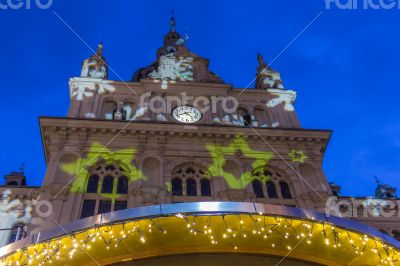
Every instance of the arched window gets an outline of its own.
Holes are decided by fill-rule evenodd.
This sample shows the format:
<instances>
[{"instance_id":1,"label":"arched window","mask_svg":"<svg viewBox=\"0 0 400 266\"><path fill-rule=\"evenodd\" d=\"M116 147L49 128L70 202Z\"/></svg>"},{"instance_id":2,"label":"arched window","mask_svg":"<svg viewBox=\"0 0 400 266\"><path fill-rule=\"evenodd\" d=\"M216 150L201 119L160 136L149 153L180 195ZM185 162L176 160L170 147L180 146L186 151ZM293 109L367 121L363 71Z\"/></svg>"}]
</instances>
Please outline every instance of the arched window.
<instances>
[{"instance_id":1,"label":"arched window","mask_svg":"<svg viewBox=\"0 0 400 266\"><path fill-rule=\"evenodd\" d=\"M18 185L17 181L10 181L6 184L9 186L18 186Z\"/></svg>"},{"instance_id":2,"label":"arched window","mask_svg":"<svg viewBox=\"0 0 400 266\"><path fill-rule=\"evenodd\" d=\"M17 223L19 224L14 225L11 231L8 243L12 243L17 241L20 240L26 236L25 227L26 226L22 223Z\"/></svg>"},{"instance_id":3,"label":"arched window","mask_svg":"<svg viewBox=\"0 0 400 266\"><path fill-rule=\"evenodd\" d=\"M255 194L256 198L264 198L264 194L261 182L257 180L253 180L252 182L253 192Z\"/></svg>"},{"instance_id":4,"label":"arched window","mask_svg":"<svg viewBox=\"0 0 400 266\"><path fill-rule=\"evenodd\" d=\"M276 190L275 183L271 181L267 181L266 183L268 196L270 198L278 198L278 195Z\"/></svg>"},{"instance_id":5,"label":"arched window","mask_svg":"<svg viewBox=\"0 0 400 266\"><path fill-rule=\"evenodd\" d=\"M88 181L87 188L86 192L89 193L96 193L98 192L98 188L99 178L97 175L93 175L91 176L90 176Z\"/></svg>"},{"instance_id":6,"label":"arched window","mask_svg":"<svg viewBox=\"0 0 400 266\"><path fill-rule=\"evenodd\" d=\"M179 179L181 183L180 184L179 195L194 196L199 196L197 195L206 196L212 196L211 186L211 182L206 173L204 169L200 166L196 164L192 163L185 163L177 167L173 170L172 175L175 178ZM186 188L182 192L182 184L186 184ZM174 179L173 178L172 183L173 186ZM199 187L199 193L197 190ZM173 192L174 194L174 187Z\"/></svg>"},{"instance_id":7,"label":"arched window","mask_svg":"<svg viewBox=\"0 0 400 266\"><path fill-rule=\"evenodd\" d=\"M86 189L86 193L93 193L87 196L84 196L81 208L81 218L84 218L92 216L96 214L125 209L127 208L129 180L127 176L130 173L126 173L123 167L115 163L107 163L103 161L102 163L96 164L90 168L88 182ZM118 198L118 201L111 201L110 198ZM99 193L112 194L106 196Z\"/></svg>"},{"instance_id":8,"label":"arched window","mask_svg":"<svg viewBox=\"0 0 400 266\"><path fill-rule=\"evenodd\" d=\"M172 182L172 195L175 196L182 196L182 180L179 178L173 178L171 184Z\"/></svg>"},{"instance_id":9,"label":"arched window","mask_svg":"<svg viewBox=\"0 0 400 266\"><path fill-rule=\"evenodd\" d=\"M285 181L280 181L279 183L281 191L281 194L284 199L292 199L292 198L289 186Z\"/></svg>"},{"instance_id":10,"label":"arched window","mask_svg":"<svg viewBox=\"0 0 400 266\"><path fill-rule=\"evenodd\" d=\"M238 108L237 111L238 116L240 123L241 126L250 127L251 125L251 117L247 111L248 110L246 110L242 108Z\"/></svg>"},{"instance_id":11,"label":"arched window","mask_svg":"<svg viewBox=\"0 0 400 266\"><path fill-rule=\"evenodd\" d=\"M113 191L113 186L114 178L111 176L106 176L103 180L102 189L102 193L112 193Z\"/></svg>"},{"instance_id":12,"label":"arched window","mask_svg":"<svg viewBox=\"0 0 400 266\"><path fill-rule=\"evenodd\" d=\"M117 190L117 194L127 194L128 192L128 178L124 176L122 176L118 178Z\"/></svg>"},{"instance_id":13,"label":"arched window","mask_svg":"<svg viewBox=\"0 0 400 266\"><path fill-rule=\"evenodd\" d=\"M201 190L201 196L211 196L211 184L209 179L205 178L204 178L200 180Z\"/></svg>"},{"instance_id":14,"label":"arched window","mask_svg":"<svg viewBox=\"0 0 400 266\"><path fill-rule=\"evenodd\" d=\"M117 111L117 105L115 102L111 101L105 101L103 104L101 112L101 118L104 119L110 120L114 119L116 111Z\"/></svg>"},{"instance_id":15,"label":"arched window","mask_svg":"<svg viewBox=\"0 0 400 266\"><path fill-rule=\"evenodd\" d=\"M197 191L196 180L195 180L191 178L190 178L186 180L186 195L189 196L197 196Z\"/></svg>"},{"instance_id":16,"label":"arched window","mask_svg":"<svg viewBox=\"0 0 400 266\"><path fill-rule=\"evenodd\" d=\"M387 193L384 193L384 198L390 199L395 198L394 194L389 192L385 192Z\"/></svg>"}]
</instances>

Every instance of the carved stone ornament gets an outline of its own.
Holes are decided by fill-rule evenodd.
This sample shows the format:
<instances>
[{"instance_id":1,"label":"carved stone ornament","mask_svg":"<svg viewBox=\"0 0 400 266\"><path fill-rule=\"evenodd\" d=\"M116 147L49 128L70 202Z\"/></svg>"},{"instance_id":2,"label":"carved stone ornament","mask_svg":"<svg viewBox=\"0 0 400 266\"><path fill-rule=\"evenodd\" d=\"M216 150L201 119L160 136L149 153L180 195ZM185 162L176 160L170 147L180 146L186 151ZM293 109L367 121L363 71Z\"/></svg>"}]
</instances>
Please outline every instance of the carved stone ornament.
<instances>
[{"instance_id":1,"label":"carved stone ornament","mask_svg":"<svg viewBox=\"0 0 400 266\"><path fill-rule=\"evenodd\" d=\"M135 194L135 195L143 197L143 203L147 204L148 203L157 204L159 201L160 196L164 196L166 195L166 191L165 190L158 187L143 187L138 189L137 190Z\"/></svg>"}]
</instances>

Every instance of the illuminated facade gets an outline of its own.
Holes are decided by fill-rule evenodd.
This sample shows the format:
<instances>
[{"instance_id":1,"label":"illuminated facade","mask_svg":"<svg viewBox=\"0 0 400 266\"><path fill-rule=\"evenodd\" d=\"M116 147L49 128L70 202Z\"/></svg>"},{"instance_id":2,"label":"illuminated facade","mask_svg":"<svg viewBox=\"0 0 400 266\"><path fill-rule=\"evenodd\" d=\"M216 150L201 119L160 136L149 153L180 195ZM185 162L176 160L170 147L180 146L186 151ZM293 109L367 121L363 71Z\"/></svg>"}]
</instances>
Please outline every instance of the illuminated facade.
<instances>
[{"instance_id":1,"label":"illuminated facade","mask_svg":"<svg viewBox=\"0 0 400 266\"><path fill-rule=\"evenodd\" d=\"M50 215L33 215L35 223L27 229L38 241L26 240L21 245L27 250L21 255L10 246L3 248L4 263L16 263L16 256L25 256L23 263L71 263L75 265L92 264L91 258L78 250L93 247L93 258L103 264L130 265L130 260L146 260L147 265L173 265L178 260L188 263L195 260L214 265L239 265L277 263L302 239L310 245L293 250L281 265L344 265L373 265L383 257L389 264L398 258L399 244L393 239L351 221L324 218L328 200L340 190L328 181L322 169L322 161L331 133L327 130L309 130L302 128L294 110L296 91L285 89L280 74L269 67L259 54L255 89L247 90L232 87L210 70L208 60L190 51L185 45L186 38L175 31L175 20L171 18L171 28L151 65L137 70L129 82L108 80L108 68L101 44L96 54L83 62L81 77L70 78L70 107L66 118L40 117L40 125L48 168L37 200L51 202ZM354 218L389 233L399 229L398 217L368 217ZM313 238L310 232L315 229L319 236ZM51 228L58 228L50 233L41 233ZM56 225L67 225L64 232ZM34 246L41 245L41 256ZM118 249L119 243L125 243L123 248ZM69 248L67 252L62 251L62 246ZM200 241L194 235L204 236ZM387 245L390 249L382 256ZM194 260L190 254L197 253ZM344 196L337 200L348 200ZM385 197L389 201L395 197Z\"/></svg>"}]
</instances>

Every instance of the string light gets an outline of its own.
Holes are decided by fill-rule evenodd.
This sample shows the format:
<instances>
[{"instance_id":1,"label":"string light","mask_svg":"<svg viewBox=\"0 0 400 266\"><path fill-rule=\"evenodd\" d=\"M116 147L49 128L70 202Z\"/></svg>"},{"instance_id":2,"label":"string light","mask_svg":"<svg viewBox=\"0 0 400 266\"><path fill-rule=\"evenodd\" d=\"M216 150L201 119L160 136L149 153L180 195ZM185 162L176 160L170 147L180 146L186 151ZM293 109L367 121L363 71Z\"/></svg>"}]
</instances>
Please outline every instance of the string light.
<instances>
[{"instance_id":1,"label":"string light","mask_svg":"<svg viewBox=\"0 0 400 266\"><path fill-rule=\"evenodd\" d=\"M318 245L322 248L344 251L350 248L356 255L369 257L376 256L376 261L383 265L392 265L400 259L399 251L368 235L362 235L339 228L327 223L307 220L298 220L281 217L269 217L265 215L235 215L231 214L221 215L199 216L179 214L169 218L177 220L172 223L182 223L183 232L187 231L188 235L201 242L203 238L211 245L227 245L234 250L239 250L241 245L258 238L264 239L263 243L273 248L291 250L296 243L303 240L309 245ZM71 260L84 255L81 251L86 250L91 251L93 246L97 250L103 244L106 250L118 249L123 241L137 241L141 244L145 244L148 240L152 242L152 236L158 232L165 236L171 223L164 223L162 218L154 218L103 225L98 225L85 231L72 234L70 240L66 236L30 246L0 259L0 266L10 265L44 265ZM177 226L172 226L171 231L179 230Z\"/></svg>"}]
</instances>

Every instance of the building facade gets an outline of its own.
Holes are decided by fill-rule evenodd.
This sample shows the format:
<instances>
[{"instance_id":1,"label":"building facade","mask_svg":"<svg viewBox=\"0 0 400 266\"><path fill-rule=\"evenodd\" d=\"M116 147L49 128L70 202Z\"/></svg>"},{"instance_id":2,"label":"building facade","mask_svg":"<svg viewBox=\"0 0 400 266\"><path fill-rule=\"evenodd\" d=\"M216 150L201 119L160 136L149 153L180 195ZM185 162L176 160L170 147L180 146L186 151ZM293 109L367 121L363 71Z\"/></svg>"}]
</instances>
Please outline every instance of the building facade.
<instances>
[{"instance_id":1,"label":"building facade","mask_svg":"<svg viewBox=\"0 0 400 266\"><path fill-rule=\"evenodd\" d=\"M256 203L290 207L322 213L332 210L332 215L341 215L372 226L398 238L400 226L397 215L382 218L376 211L379 206L387 208L388 202L396 202L395 190L381 184L376 194L381 200L364 198L356 209L358 215L354 215L352 198L340 196L340 188L334 184L329 184L322 168L323 157L332 132L328 130L303 129L294 109L296 92L285 88L279 73L267 65L261 55L256 56L258 63L254 89L233 88L209 69L209 60L190 51L185 44L185 39L175 29L175 20L171 18L170 32L165 35L163 45L156 51L156 59L153 63L134 72L130 81L116 81L108 79L108 65L103 53L103 45L99 45L97 52L83 63L81 76L69 79L70 105L67 117L40 117L40 126L47 168L42 187L34 189L36 202L49 202L47 210L33 211L30 217L19 220L15 218L4 226L9 227L22 223L29 235L98 215L141 207L188 202L231 202ZM260 260L256 257L244 258L239 256L226 258L201 255L202 262L223 260L227 262ZM286 265L315 265L297 260L302 257L288 258ZM153 258L155 264L172 265L176 260ZM21 194L29 194L23 186L14 190ZM181 254L186 262L190 263L191 258ZM398 206L390 207L397 212ZM340 213L334 211L337 205Z\"/></svg>"}]
</instances>

